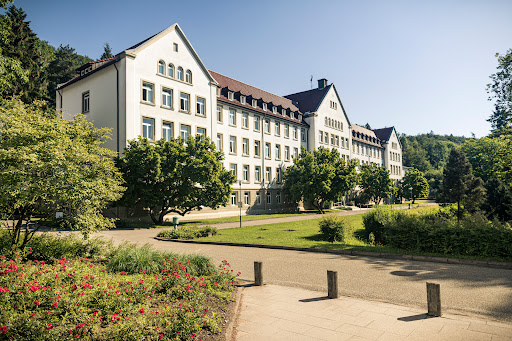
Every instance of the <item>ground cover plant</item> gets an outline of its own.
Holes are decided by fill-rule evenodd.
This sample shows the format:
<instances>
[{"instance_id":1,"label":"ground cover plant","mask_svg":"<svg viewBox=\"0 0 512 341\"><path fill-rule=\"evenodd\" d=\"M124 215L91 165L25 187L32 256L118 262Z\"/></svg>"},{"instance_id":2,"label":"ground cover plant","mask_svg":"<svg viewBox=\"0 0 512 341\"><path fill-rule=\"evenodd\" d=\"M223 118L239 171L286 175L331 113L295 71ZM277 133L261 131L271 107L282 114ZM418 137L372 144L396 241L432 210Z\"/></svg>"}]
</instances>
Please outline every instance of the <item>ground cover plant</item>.
<instances>
[{"instance_id":1,"label":"ground cover plant","mask_svg":"<svg viewBox=\"0 0 512 341\"><path fill-rule=\"evenodd\" d=\"M202 237L206 237L210 235L217 235L217 229L213 227L209 226L195 226L184 226L176 229L160 231L157 236L158 237L168 238L175 239L192 239Z\"/></svg>"},{"instance_id":2,"label":"ground cover plant","mask_svg":"<svg viewBox=\"0 0 512 341\"><path fill-rule=\"evenodd\" d=\"M3 254L0 258L0 339L29 340L56 340L75 339L98 340L218 340L226 305L231 299L235 277L226 260L216 268L207 257L192 255L179 257L170 253L161 253L146 246L139 248L131 244L124 244L116 248L107 249L105 255L95 259L82 258L78 259L61 258L50 263L27 259L34 258L31 247L25 252L17 252L11 260ZM55 238L61 241L67 238Z\"/></svg>"}]
</instances>

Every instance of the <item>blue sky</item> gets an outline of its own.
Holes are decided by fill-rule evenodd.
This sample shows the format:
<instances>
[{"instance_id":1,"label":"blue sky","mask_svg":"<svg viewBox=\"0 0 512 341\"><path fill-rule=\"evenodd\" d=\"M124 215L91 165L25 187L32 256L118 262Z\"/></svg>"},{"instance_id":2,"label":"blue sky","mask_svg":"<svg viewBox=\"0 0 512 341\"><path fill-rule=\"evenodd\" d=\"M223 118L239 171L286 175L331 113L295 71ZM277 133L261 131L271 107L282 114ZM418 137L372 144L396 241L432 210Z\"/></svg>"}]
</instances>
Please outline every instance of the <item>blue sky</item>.
<instances>
[{"instance_id":1,"label":"blue sky","mask_svg":"<svg viewBox=\"0 0 512 341\"><path fill-rule=\"evenodd\" d=\"M181 27L208 68L279 95L284 95L310 89L310 78L326 78L335 84L348 115L353 123L364 124L368 122L374 129L394 125L399 132L411 135L430 132L480 137L488 134L490 126L486 121L493 108L485 89L490 75L496 71L495 52L504 53L512 47L512 1L473 0L457 1L321 1L191 1L135 1L15 0L14 5L24 8L33 31L54 46L69 44L81 54L97 59L101 55L104 43L109 42L114 52L119 52L177 22Z\"/></svg>"}]
</instances>

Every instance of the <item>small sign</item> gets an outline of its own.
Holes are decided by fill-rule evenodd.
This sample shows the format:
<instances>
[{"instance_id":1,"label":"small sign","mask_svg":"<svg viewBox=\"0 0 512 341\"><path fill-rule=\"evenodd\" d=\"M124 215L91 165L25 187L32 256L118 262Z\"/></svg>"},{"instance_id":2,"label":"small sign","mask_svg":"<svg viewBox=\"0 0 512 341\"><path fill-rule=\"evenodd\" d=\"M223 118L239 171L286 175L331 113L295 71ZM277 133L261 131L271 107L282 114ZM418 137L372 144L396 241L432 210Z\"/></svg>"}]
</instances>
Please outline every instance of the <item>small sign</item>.
<instances>
[{"instance_id":1,"label":"small sign","mask_svg":"<svg viewBox=\"0 0 512 341\"><path fill-rule=\"evenodd\" d=\"M238 202L238 208L242 208L243 206L242 202Z\"/></svg>"},{"instance_id":2,"label":"small sign","mask_svg":"<svg viewBox=\"0 0 512 341\"><path fill-rule=\"evenodd\" d=\"M63 212L56 212L55 216L57 220L58 219L62 219L63 217Z\"/></svg>"}]
</instances>

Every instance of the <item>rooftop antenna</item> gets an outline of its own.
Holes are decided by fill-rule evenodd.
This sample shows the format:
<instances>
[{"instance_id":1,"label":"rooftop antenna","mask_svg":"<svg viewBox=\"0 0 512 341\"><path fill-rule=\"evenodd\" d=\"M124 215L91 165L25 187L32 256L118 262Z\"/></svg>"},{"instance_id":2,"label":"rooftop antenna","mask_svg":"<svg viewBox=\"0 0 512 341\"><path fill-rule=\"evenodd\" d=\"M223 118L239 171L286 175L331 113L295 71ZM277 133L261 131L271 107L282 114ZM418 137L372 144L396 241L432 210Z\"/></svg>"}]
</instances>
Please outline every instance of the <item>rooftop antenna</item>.
<instances>
[{"instance_id":1,"label":"rooftop antenna","mask_svg":"<svg viewBox=\"0 0 512 341\"><path fill-rule=\"evenodd\" d=\"M313 82L312 83L313 79L313 75L311 75L310 82L310 86L312 90L312 86Z\"/></svg>"}]
</instances>

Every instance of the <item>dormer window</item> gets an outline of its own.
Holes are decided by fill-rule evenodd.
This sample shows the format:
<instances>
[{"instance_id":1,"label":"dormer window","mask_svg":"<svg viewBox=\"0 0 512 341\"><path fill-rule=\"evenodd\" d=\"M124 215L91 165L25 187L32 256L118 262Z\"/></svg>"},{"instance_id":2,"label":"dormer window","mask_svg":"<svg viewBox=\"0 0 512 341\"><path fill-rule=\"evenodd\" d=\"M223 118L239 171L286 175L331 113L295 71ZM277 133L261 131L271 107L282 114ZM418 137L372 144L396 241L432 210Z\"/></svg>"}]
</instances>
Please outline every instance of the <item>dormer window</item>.
<instances>
[{"instance_id":1,"label":"dormer window","mask_svg":"<svg viewBox=\"0 0 512 341\"><path fill-rule=\"evenodd\" d=\"M277 108L278 107L274 106L272 108L273 113L276 114L277 112Z\"/></svg>"},{"instance_id":2,"label":"dormer window","mask_svg":"<svg viewBox=\"0 0 512 341\"><path fill-rule=\"evenodd\" d=\"M246 104L246 97L242 95L240 97L240 103L242 104Z\"/></svg>"},{"instance_id":3,"label":"dormer window","mask_svg":"<svg viewBox=\"0 0 512 341\"><path fill-rule=\"evenodd\" d=\"M221 92L221 90L218 86L216 89L216 96L219 97Z\"/></svg>"},{"instance_id":4,"label":"dormer window","mask_svg":"<svg viewBox=\"0 0 512 341\"><path fill-rule=\"evenodd\" d=\"M298 116L298 120L301 121L302 121L302 116L300 113Z\"/></svg>"},{"instance_id":5,"label":"dormer window","mask_svg":"<svg viewBox=\"0 0 512 341\"><path fill-rule=\"evenodd\" d=\"M263 110L266 111L267 109L267 103L263 103L262 106Z\"/></svg>"},{"instance_id":6,"label":"dormer window","mask_svg":"<svg viewBox=\"0 0 512 341\"><path fill-rule=\"evenodd\" d=\"M282 109L282 115L285 116L286 116L286 109Z\"/></svg>"},{"instance_id":7,"label":"dormer window","mask_svg":"<svg viewBox=\"0 0 512 341\"><path fill-rule=\"evenodd\" d=\"M254 99L252 101L252 105L255 109L257 106L257 101L258 100Z\"/></svg>"},{"instance_id":8,"label":"dormer window","mask_svg":"<svg viewBox=\"0 0 512 341\"><path fill-rule=\"evenodd\" d=\"M234 98L234 93L232 91L228 91L228 99L232 101Z\"/></svg>"}]
</instances>

